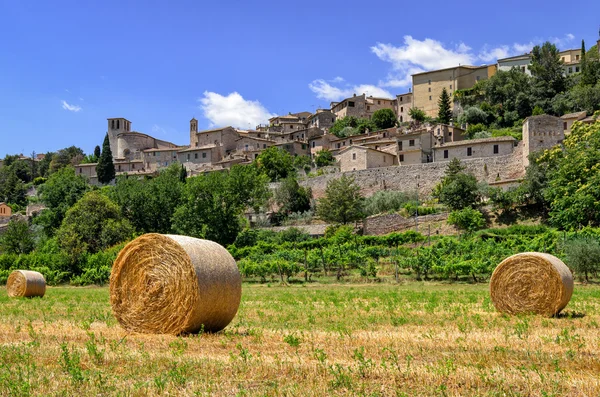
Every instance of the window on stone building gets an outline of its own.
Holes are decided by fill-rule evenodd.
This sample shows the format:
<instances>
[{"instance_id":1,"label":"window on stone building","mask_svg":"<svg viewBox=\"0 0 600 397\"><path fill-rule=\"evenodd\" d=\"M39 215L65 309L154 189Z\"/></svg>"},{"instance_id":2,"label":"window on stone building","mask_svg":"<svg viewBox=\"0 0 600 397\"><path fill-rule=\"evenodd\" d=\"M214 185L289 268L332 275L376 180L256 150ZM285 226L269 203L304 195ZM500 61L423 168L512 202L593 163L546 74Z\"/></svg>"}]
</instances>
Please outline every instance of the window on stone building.
<instances>
[{"instance_id":1,"label":"window on stone building","mask_svg":"<svg viewBox=\"0 0 600 397\"><path fill-rule=\"evenodd\" d=\"M431 101L432 100L432 96L429 96L429 100Z\"/></svg>"},{"instance_id":2,"label":"window on stone building","mask_svg":"<svg viewBox=\"0 0 600 397\"><path fill-rule=\"evenodd\" d=\"M247 144L245 144L245 150L248 151L249 145Z\"/></svg>"},{"instance_id":3,"label":"window on stone building","mask_svg":"<svg viewBox=\"0 0 600 397\"><path fill-rule=\"evenodd\" d=\"M120 128L120 124L119 126L120 123L120 120L117 120L116 127L118 129Z\"/></svg>"},{"instance_id":4,"label":"window on stone building","mask_svg":"<svg viewBox=\"0 0 600 397\"><path fill-rule=\"evenodd\" d=\"M400 122L403 122L403 117L401 114L400 118Z\"/></svg>"},{"instance_id":5,"label":"window on stone building","mask_svg":"<svg viewBox=\"0 0 600 397\"><path fill-rule=\"evenodd\" d=\"M368 110L370 110L370 106L368 104L367 109Z\"/></svg>"},{"instance_id":6,"label":"window on stone building","mask_svg":"<svg viewBox=\"0 0 600 397\"><path fill-rule=\"evenodd\" d=\"M568 126L567 128L567 122L563 122L563 129L566 130L567 130Z\"/></svg>"},{"instance_id":7,"label":"window on stone building","mask_svg":"<svg viewBox=\"0 0 600 397\"><path fill-rule=\"evenodd\" d=\"M569 67L568 69L568 73L572 73L572 67Z\"/></svg>"},{"instance_id":8,"label":"window on stone building","mask_svg":"<svg viewBox=\"0 0 600 397\"><path fill-rule=\"evenodd\" d=\"M353 153L352 156L352 160L356 160L356 153Z\"/></svg>"},{"instance_id":9,"label":"window on stone building","mask_svg":"<svg viewBox=\"0 0 600 397\"><path fill-rule=\"evenodd\" d=\"M522 66L521 69L522 72L525 72L525 66Z\"/></svg>"},{"instance_id":10,"label":"window on stone building","mask_svg":"<svg viewBox=\"0 0 600 397\"><path fill-rule=\"evenodd\" d=\"M415 146L415 141L416 140L413 139L409 140L409 146Z\"/></svg>"},{"instance_id":11,"label":"window on stone building","mask_svg":"<svg viewBox=\"0 0 600 397\"><path fill-rule=\"evenodd\" d=\"M580 56L578 55L576 55L576 60L579 60L580 58Z\"/></svg>"},{"instance_id":12,"label":"window on stone building","mask_svg":"<svg viewBox=\"0 0 600 397\"><path fill-rule=\"evenodd\" d=\"M379 103L377 104L381 104L381 101L380 100L376 101Z\"/></svg>"},{"instance_id":13,"label":"window on stone building","mask_svg":"<svg viewBox=\"0 0 600 397\"><path fill-rule=\"evenodd\" d=\"M428 84L431 85L431 80L428 80Z\"/></svg>"},{"instance_id":14,"label":"window on stone building","mask_svg":"<svg viewBox=\"0 0 600 397\"><path fill-rule=\"evenodd\" d=\"M355 102L351 101L348 102L348 107L355 107Z\"/></svg>"},{"instance_id":15,"label":"window on stone building","mask_svg":"<svg viewBox=\"0 0 600 397\"><path fill-rule=\"evenodd\" d=\"M266 149L266 144L263 144L263 149Z\"/></svg>"},{"instance_id":16,"label":"window on stone building","mask_svg":"<svg viewBox=\"0 0 600 397\"><path fill-rule=\"evenodd\" d=\"M448 157L448 150L444 150L443 155L443 156L446 160Z\"/></svg>"},{"instance_id":17,"label":"window on stone building","mask_svg":"<svg viewBox=\"0 0 600 397\"><path fill-rule=\"evenodd\" d=\"M195 153L194 156L195 159L198 159L198 153Z\"/></svg>"},{"instance_id":18,"label":"window on stone building","mask_svg":"<svg viewBox=\"0 0 600 397\"><path fill-rule=\"evenodd\" d=\"M79 173L82 173L82 168L79 168Z\"/></svg>"},{"instance_id":19,"label":"window on stone building","mask_svg":"<svg viewBox=\"0 0 600 397\"><path fill-rule=\"evenodd\" d=\"M156 152L153 152L153 156L156 156Z\"/></svg>"},{"instance_id":20,"label":"window on stone building","mask_svg":"<svg viewBox=\"0 0 600 397\"><path fill-rule=\"evenodd\" d=\"M565 60L565 57L561 57L561 59L564 63Z\"/></svg>"},{"instance_id":21,"label":"window on stone building","mask_svg":"<svg viewBox=\"0 0 600 397\"><path fill-rule=\"evenodd\" d=\"M190 158L190 154L188 152L187 156L187 160L191 159Z\"/></svg>"},{"instance_id":22,"label":"window on stone building","mask_svg":"<svg viewBox=\"0 0 600 397\"><path fill-rule=\"evenodd\" d=\"M206 158L206 154L204 151L202 154L202 158Z\"/></svg>"},{"instance_id":23,"label":"window on stone building","mask_svg":"<svg viewBox=\"0 0 600 397\"><path fill-rule=\"evenodd\" d=\"M578 66L575 67L575 72L579 72L580 71L580 67Z\"/></svg>"},{"instance_id":24,"label":"window on stone building","mask_svg":"<svg viewBox=\"0 0 600 397\"><path fill-rule=\"evenodd\" d=\"M135 169L135 163L132 163L131 166L132 169Z\"/></svg>"},{"instance_id":25,"label":"window on stone building","mask_svg":"<svg viewBox=\"0 0 600 397\"><path fill-rule=\"evenodd\" d=\"M494 154L498 154L499 152L499 145L495 144L494 146L493 144L493 152Z\"/></svg>"},{"instance_id":26,"label":"window on stone building","mask_svg":"<svg viewBox=\"0 0 600 397\"><path fill-rule=\"evenodd\" d=\"M336 143L338 144L336 145L338 149L341 147L340 143Z\"/></svg>"},{"instance_id":27,"label":"window on stone building","mask_svg":"<svg viewBox=\"0 0 600 397\"><path fill-rule=\"evenodd\" d=\"M312 143L312 148L315 148L316 143L314 140Z\"/></svg>"},{"instance_id":28,"label":"window on stone building","mask_svg":"<svg viewBox=\"0 0 600 397\"><path fill-rule=\"evenodd\" d=\"M112 120L111 123L111 129L115 129L115 120Z\"/></svg>"},{"instance_id":29,"label":"window on stone building","mask_svg":"<svg viewBox=\"0 0 600 397\"><path fill-rule=\"evenodd\" d=\"M399 150L403 150L403 142L401 141L399 141L398 145L399 143Z\"/></svg>"},{"instance_id":30,"label":"window on stone building","mask_svg":"<svg viewBox=\"0 0 600 397\"><path fill-rule=\"evenodd\" d=\"M472 149L473 148L469 147L467 149L467 156L472 156Z\"/></svg>"},{"instance_id":31,"label":"window on stone building","mask_svg":"<svg viewBox=\"0 0 600 397\"><path fill-rule=\"evenodd\" d=\"M399 161L402 162L404 161L404 156L405 155L401 154L399 156Z\"/></svg>"},{"instance_id":32,"label":"window on stone building","mask_svg":"<svg viewBox=\"0 0 600 397\"><path fill-rule=\"evenodd\" d=\"M403 107L401 107L400 111L403 112Z\"/></svg>"},{"instance_id":33,"label":"window on stone building","mask_svg":"<svg viewBox=\"0 0 600 397\"><path fill-rule=\"evenodd\" d=\"M476 81L479 81L480 80L480 76L476 76Z\"/></svg>"},{"instance_id":34,"label":"window on stone building","mask_svg":"<svg viewBox=\"0 0 600 397\"><path fill-rule=\"evenodd\" d=\"M428 90L428 92L431 92L431 87L429 87Z\"/></svg>"}]
</instances>

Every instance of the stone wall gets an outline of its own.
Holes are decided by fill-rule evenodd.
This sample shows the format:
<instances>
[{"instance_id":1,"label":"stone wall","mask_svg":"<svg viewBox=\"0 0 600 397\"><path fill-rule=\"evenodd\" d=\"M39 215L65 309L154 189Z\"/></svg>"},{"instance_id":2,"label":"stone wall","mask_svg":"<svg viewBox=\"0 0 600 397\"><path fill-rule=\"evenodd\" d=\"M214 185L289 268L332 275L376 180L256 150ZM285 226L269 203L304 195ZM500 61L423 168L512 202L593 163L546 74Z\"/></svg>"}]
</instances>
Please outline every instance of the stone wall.
<instances>
[{"instance_id":1,"label":"stone wall","mask_svg":"<svg viewBox=\"0 0 600 397\"><path fill-rule=\"evenodd\" d=\"M414 192L416 188L418 175L419 191L422 196L429 196L433 188L442 178L446 169L447 162L440 162L388 167L347 172L346 174L355 178L365 196L370 196L379 190L392 190L410 192ZM491 183L518 179L524 177L523 156L523 149L520 143L511 155L464 160L461 162L467 167L467 171L473 173L479 181ZM311 187L314 198L323 197L328 181L341 177L341 173L334 173L307 179L300 182L303 186Z\"/></svg>"},{"instance_id":2,"label":"stone wall","mask_svg":"<svg viewBox=\"0 0 600 397\"><path fill-rule=\"evenodd\" d=\"M398 214L384 214L382 215L376 215L365 219L363 225L365 235L383 235L398 231L404 231L408 229L415 230L415 218L406 218ZM445 222L449 214L445 213L422 216L417 217L417 223L421 224L433 222Z\"/></svg>"}]
</instances>

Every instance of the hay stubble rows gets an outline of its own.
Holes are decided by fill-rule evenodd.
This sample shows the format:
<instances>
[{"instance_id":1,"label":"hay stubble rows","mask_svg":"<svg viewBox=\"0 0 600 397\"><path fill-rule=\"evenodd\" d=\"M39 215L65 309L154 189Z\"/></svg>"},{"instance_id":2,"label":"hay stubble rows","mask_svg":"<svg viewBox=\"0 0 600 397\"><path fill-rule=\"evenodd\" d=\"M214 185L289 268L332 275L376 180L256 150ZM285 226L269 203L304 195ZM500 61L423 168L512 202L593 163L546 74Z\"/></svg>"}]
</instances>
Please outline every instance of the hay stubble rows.
<instances>
[{"instance_id":1,"label":"hay stubble rows","mask_svg":"<svg viewBox=\"0 0 600 397\"><path fill-rule=\"evenodd\" d=\"M510 317L496 313L484 285L432 285L410 284L402 286L381 285L245 286L239 313L230 325L221 333L182 337L130 333L122 329L111 313L107 288L49 288L45 299L7 299L5 291L0 291L0 394L59 395L155 395L370 395L600 395L600 349L600 287L579 285L566 311L558 319L535 316Z\"/></svg>"}]
</instances>

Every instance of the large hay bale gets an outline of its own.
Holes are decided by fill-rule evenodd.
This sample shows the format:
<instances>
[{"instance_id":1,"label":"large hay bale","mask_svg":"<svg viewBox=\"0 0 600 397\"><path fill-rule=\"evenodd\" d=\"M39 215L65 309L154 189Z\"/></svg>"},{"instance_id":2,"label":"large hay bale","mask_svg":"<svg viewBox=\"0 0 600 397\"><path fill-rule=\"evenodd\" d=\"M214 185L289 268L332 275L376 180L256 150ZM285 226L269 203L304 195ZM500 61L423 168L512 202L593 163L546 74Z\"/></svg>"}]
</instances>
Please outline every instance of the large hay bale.
<instances>
[{"instance_id":1,"label":"large hay bale","mask_svg":"<svg viewBox=\"0 0 600 397\"><path fill-rule=\"evenodd\" d=\"M9 275L6 286L8 295L10 297L43 297L46 290L46 284L44 276L40 273L35 271L21 270L15 270Z\"/></svg>"},{"instance_id":2,"label":"large hay bale","mask_svg":"<svg viewBox=\"0 0 600 397\"><path fill-rule=\"evenodd\" d=\"M510 314L539 314L547 316L554 316L566 307L572 295L574 286L573 277L569 268L558 258L550 254L531 252L527 252L514 255L501 262L493 272L490 282L491 300L498 311Z\"/></svg>"},{"instance_id":3,"label":"large hay bale","mask_svg":"<svg viewBox=\"0 0 600 397\"><path fill-rule=\"evenodd\" d=\"M128 330L145 333L163 333L170 334L195 333L202 329L211 332L219 331L228 325L237 313L241 298L241 278L236 262L226 249L214 242L190 237L175 235L145 234L132 241L122 249L113 265L110 280L110 299L114 314L122 326Z\"/></svg>"}]
</instances>

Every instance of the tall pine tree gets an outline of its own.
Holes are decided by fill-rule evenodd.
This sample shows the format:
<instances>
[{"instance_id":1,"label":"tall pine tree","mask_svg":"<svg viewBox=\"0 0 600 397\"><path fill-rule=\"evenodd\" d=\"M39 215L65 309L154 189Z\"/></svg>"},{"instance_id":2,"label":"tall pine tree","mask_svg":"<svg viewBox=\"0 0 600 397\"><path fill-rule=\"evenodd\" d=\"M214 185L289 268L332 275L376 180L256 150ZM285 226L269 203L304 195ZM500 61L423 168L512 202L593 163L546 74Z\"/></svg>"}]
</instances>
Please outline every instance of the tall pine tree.
<instances>
[{"instance_id":1,"label":"tall pine tree","mask_svg":"<svg viewBox=\"0 0 600 397\"><path fill-rule=\"evenodd\" d=\"M95 149L94 150L94 156L98 159L100 158L101 152L100 146L96 145Z\"/></svg>"},{"instance_id":2,"label":"tall pine tree","mask_svg":"<svg viewBox=\"0 0 600 397\"><path fill-rule=\"evenodd\" d=\"M111 152L109 139L108 134L105 137L102 148L102 151L96 167L96 171L99 183L105 184L110 183L115 177L115 168L113 162L112 152Z\"/></svg>"},{"instance_id":3,"label":"tall pine tree","mask_svg":"<svg viewBox=\"0 0 600 397\"><path fill-rule=\"evenodd\" d=\"M438 122L444 124L449 124L452 118L452 113L451 106L450 97L445 87L444 87L438 101Z\"/></svg>"}]
</instances>

